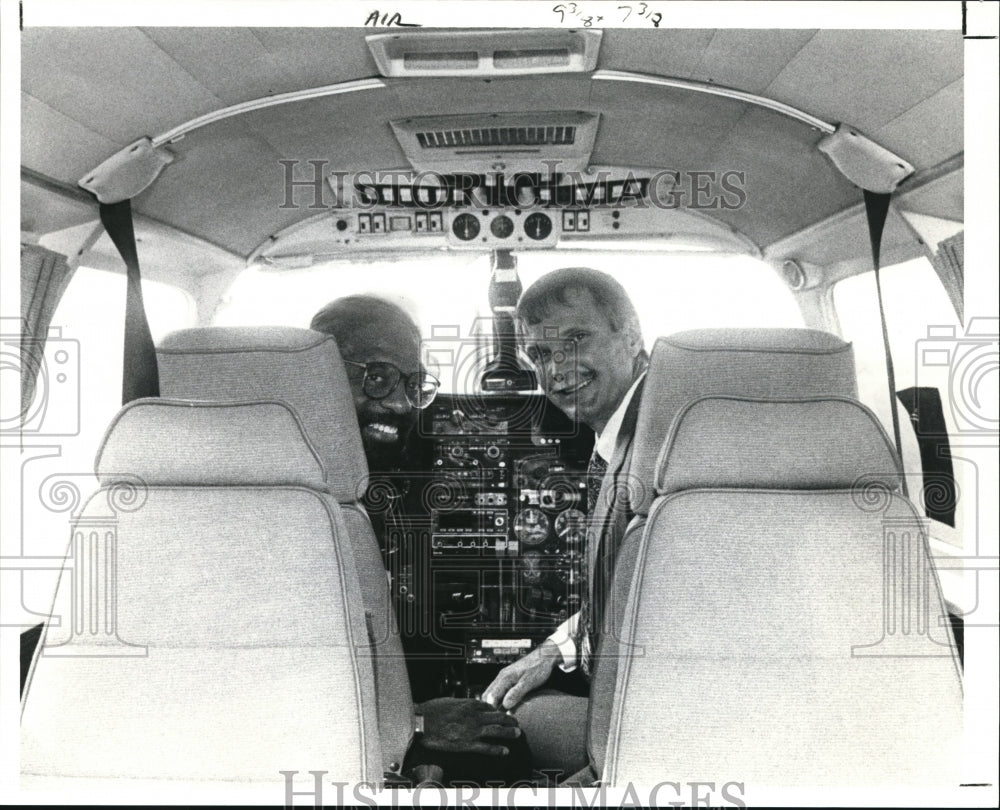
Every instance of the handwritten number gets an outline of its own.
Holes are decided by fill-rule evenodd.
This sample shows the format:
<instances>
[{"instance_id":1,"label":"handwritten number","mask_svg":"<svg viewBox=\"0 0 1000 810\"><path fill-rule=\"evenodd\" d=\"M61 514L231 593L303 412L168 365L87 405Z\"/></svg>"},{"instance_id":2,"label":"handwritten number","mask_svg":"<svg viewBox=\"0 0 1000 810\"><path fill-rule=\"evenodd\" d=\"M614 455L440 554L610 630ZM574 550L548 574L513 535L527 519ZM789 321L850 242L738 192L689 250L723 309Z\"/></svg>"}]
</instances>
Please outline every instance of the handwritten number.
<instances>
[{"instance_id":1,"label":"handwritten number","mask_svg":"<svg viewBox=\"0 0 1000 810\"><path fill-rule=\"evenodd\" d=\"M602 21L604 17L600 15L585 15L580 11L576 2L569 2L565 4L561 3L553 7L553 11L560 14L560 21L564 22L567 14L571 14L580 18L584 27L592 27L594 23ZM650 20L654 27L658 28L663 16L658 12L651 12L648 3L640 2L641 9L638 13L640 17L644 17ZM619 5L616 10L626 12L621 19L622 23L627 21L633 12L633 7L629 5Z\"/></svg>"}]
</instances>

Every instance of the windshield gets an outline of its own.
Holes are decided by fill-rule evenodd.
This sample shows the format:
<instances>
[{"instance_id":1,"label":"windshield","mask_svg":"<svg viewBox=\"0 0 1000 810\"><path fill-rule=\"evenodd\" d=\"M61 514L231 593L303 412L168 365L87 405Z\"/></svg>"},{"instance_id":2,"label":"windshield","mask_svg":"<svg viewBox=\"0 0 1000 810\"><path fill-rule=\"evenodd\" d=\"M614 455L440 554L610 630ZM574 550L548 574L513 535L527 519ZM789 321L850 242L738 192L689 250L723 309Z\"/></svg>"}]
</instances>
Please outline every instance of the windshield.
<instances>
[{"instance_id":1,"label":"windshield","mask_svg":"<svg viewBox=\"0 0 1000 810\"><path fill-rule=\"evenodd\" d=\"M488 293L491 268L488 254L444 253L430 257L392 257L364 263L356 259L332 261L303 270L278 270L251 266L233 284L213 320L214 325L283 325L307 327L315 311L333 298L360 293L374 293L397 302L413 315L426 339L477 343L475 355L483 365L490 357L481 348L484 335L490 335ZM603 270L615 276L628 290L638 312L647 349L659 335L701 327L803 326L802 315L791 293L769 265L752 257L696 253L548 250L517 253L519 275L525 288L544 274L559 267L586 266ZM440 363L436 364L444 392L459 393L455 369L462 363Z\"/></svg>"}]
</instances>

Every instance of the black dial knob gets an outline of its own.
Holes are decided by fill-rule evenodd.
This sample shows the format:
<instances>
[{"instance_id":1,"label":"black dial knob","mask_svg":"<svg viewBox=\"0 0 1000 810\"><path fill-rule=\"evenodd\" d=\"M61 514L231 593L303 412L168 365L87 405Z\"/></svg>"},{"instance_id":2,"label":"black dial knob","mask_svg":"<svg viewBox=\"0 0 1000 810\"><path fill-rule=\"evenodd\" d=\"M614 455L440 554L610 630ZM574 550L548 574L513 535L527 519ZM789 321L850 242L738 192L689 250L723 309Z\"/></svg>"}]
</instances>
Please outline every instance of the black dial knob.
<instances>
[{"instance_id":1,"label":"black dial knob","mask_svg":"<svg viewBox=\"0 0 1000 810\"><path fill-rule=\"evenodd\" d=\"M545 213L536 212L531 214L525 219L524 226L525 233L532 239L537 240L543 240L549 236L552 230L552 221Z\"/></svg>"},{"instance_id":2,"label":"black dial knob","mask_svg":"<svg viewBox=\"0 0 1000 810\"><path fill-rule=\"evenodd\" d=\"M500 215L492 220L490 227L491 232L496 238L501 239L507 238L513 233L514 225L511 219L504 215Z\"/></svg>"},{"instance_id":3,"label":"black dial knob","mask_svg":"<svg viewBox=\"0 0 1000 810\"><path fill-rule=\"evenodd\" d=\"M478 219L472 214L464 213L456 216L452 224L452 231L457 238L463 241L469 241L474 239L478 236L480 229L480 224Z\"/></svg>"}]
</instances>

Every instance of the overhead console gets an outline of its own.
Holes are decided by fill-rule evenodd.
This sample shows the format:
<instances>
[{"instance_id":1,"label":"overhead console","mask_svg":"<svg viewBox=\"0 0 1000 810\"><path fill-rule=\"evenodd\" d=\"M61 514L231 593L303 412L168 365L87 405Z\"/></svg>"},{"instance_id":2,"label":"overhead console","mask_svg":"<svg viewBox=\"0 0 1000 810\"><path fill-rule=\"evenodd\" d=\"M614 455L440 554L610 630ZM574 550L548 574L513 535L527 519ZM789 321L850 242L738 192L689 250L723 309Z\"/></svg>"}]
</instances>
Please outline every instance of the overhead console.
<instances>
[{"instance_id":1,"label":"overhead console","mask_svg":"<svg viewBox=\"0 0 1000 810\"><path fill-rule=\"evenodd\" d=\"M482 174L397 170L355 173L329 173L324 191L327 210L272 236L250 258L277 267L299 267L355 251L452 249L475 250L550 248L557 245L580 247L593 240L649 238L688 243L695 247L758 254L758 249L741 234L701 211L737 208L745 200L744 179L737 171L711 177L705 173L613 167L588 167L580 171L505 173L502 168ZM454 142L462 138L530 141L571 137L554 126L551 132L521 127L514 131L421 133ZM295 203L312 201L317 189L299 178L290 167L296 185L290 194L306 195Z\"/></svg>"}]
</instances>

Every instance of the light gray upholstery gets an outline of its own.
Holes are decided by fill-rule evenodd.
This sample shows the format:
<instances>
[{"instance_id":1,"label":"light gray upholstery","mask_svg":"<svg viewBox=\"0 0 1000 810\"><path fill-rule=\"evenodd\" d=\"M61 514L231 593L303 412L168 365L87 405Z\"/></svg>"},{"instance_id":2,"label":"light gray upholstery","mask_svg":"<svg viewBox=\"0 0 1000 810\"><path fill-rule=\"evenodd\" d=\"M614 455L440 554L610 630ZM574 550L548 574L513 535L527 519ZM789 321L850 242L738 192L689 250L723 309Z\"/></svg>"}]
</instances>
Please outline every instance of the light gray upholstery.
<instances>
[{"instance_id":1,"label":"light gray upholstery","mask_svg":"<svg viewBox=\"0 0 1000 810\"><path fill-rule=\"evenodd\" d=\"M892 492L901 490L901 468L888 436L871 411L857 401L844 398L824 398L789 400L760 400L732 397L704 397L687 404L678 415L659 455L654 483L658 496L700 487L802 489L849 488L856 484L863 471L866 485L881 485Z\"/></svg>"},{"instance_id":2,"label":"light gray upholstery","mask_svg":"<svg viewBox=\"0 0 1000 810\"><path fill-rule=\"evenodd\" d=\"M146 400L128 405L116 419L105 440L98 468L102 485L77 519L52 614L26 690L22 719L22 771L28 775L273 784L281 790L280 769L319 769L342 781L379 780L382 772L372 667L360 591L352 555L345 552L346 529L338 505L318 490L300 485L303 474L322 482L316 457L285 405L192 405ZM231 448L218 440L192 441L188 438L229 436L256 413L276 432L261 432L253 445L267 458L280 458L262 482L254 463L247 466L248 483L239 485ZM224 469L224 485L206 481L202 470ZM187 486L180 479L187 468L202 479ZM193 426L192 437L179 439L187 422ZM123 464L142 472L110 468ZM186 458L177 459L178 440Z\"/></svg>"},{"instance_id":3,"label":"light gray upholstery","mask_svg":"<svg viewBox=\"0 0 1000 810\"><path fill-rule=\"evenodd\" d=\"M304 435L300 420L287 404L281 402L201 403L196 405L189 400L143 399L133 401L121 409L109 427L96 457L95 471L101 483L110 483L117 474L126 472L147 484L164 485L300 485L323 491L327 488L327 474L314 447ZM218 419L218 408L225 409L226 419ZM170 451L162 451L168 438ZM205 464L206 455L212 459L212 464Z\"/></svg>"},{"instance_id":4,"label":"light gray upholstery","mask_svg":"<svg viewBox=\"0 0 1000 810\"><path fill-rule=\"evenodd\" d=\"M658 456L671 424L683 406L694 398L716 394L769 398L802 397L830 395L856 397L857 390L852 346L833 335L809 329L772 328L768 329L708 329L688 331L657 339L651 353L642 402L637 421L630 475L643 485L635 488L642 496L632 506L633 512L642 515L647 513L654 496L651 486Z\"/></svg>"},{"instance_id":5,"label":"light gray upholstery","mask_svg":"<svg viewBox=\"0 0 1000 810\"><path fill-rule=\"evenodd\" d=\"M739 782L758 785L870 785L957 784L961 754L962 691L958 663L922 521L911 503L891 490L899 467L875 419L862 405L842 400L765 403L712 397L689 407L674 428L657 498L635 551L637 558L621 636L627 650L619 663L603 778L609 784L700 781ZM766 463L755 481L750 450L741 450L732 476L723 457L706 466L688 442L700 435L716 452L743 444L785 459L793 467L784 475ZM877 481L875 492L851 487L858 480ZM734 484L711 486L712 475ZM747 435L747 419L753 416L754 435Z\"/></svg>"},{"instance_id":6,"label":"light gray upholstery","mask_svg":"<svg viewBox=\"0 0 1000 810\"><path fill-rule=\"evenodd\" d=\"M358 502L365 490L368 472L350 387L334 337L312 331L288 327L209 327L183 330L169 334L158 349L161 394L201 400L281 400L288 404L300 419L308 441L315 447L326 472L325 488L339 504L358 573L371 643L367 651L375 668L378 690L378 715L384 771L399 771L413 734L413 705L404 655L397 628L386 572L370 521ZM263 455L255 463L266 467Z\"/></svg>"},{"instance_id":7,"label":"light gray upholstery","mask_svg":"<svg viewBox=\"0 0 1000 810\"><path fill-rule=\"evenodd\" d=\"M601 770L618 660L618 637L644 520L656 494L654 485L662 447L678 414L693 400L708 395L778 398L828 395L854 397L857 389L852 346L833 335L809 329L773 328L695 329L656 339L652 350L636 425L628 479L631 511L637 516L624 535L616 560L616 570L604 615L606 623L592 676L589 742L592 762ZM694 449L695 460L714 467L707 472L723 472L728 461ZM756 429L749 424L743 436L730 436L733 445L727 452L744 447L742 441ZM745 455L752 466L772 463L749 452ZM714 435L710 424L702 431L708 436Z\"/></svg>"},{"instance_id":8,"label":"light gray upholstery","mask_svg":"<svg viewBox=\"0 0 1000 810\"><path fill-rule=\"evenodd\" d=\"M357 500L364 494L367 478L367 469L349 384L334 338L314 331L287 327L209 327L181 330L168 334L157 349L161 397L201 400L281 400L291 405L302 421L307 438L313 443L328 474L331 490L339 502Z\"/></svg>"}]
</instances>

